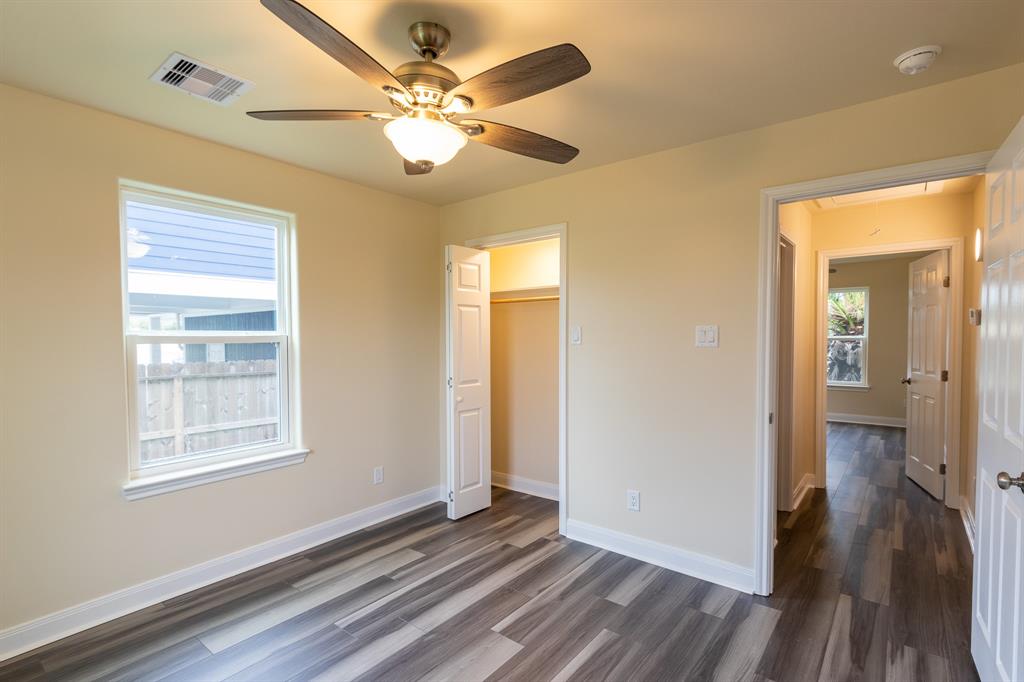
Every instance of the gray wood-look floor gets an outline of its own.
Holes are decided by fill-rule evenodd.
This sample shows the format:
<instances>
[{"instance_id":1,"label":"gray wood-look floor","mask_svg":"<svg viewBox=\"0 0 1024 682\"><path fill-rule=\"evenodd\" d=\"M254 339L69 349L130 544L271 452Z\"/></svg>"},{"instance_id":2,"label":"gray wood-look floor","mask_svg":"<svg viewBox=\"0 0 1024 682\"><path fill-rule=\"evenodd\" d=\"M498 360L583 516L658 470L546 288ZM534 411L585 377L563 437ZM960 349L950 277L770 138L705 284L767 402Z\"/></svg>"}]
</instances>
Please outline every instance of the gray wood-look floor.
<instances>
[{"instance_id":1,"label":"gray wood-look floor","mask_svg":"<svg viewBox=\"0 0 1024 682\"><path fill-rule=\"evenodd\" d=\"M655 680L976 679L968 651L971 556L960 520L902 476L903 432L895 429L839 426L830 430L829 489L815 491L795 513L780 515L775 594L767 599L744 594L559 537L554 502L496 489L493 508L454 523L445 518L443 505L435 505L53 643L0 665L0 679L209 680Z\"/></svg>"}]
</instances>

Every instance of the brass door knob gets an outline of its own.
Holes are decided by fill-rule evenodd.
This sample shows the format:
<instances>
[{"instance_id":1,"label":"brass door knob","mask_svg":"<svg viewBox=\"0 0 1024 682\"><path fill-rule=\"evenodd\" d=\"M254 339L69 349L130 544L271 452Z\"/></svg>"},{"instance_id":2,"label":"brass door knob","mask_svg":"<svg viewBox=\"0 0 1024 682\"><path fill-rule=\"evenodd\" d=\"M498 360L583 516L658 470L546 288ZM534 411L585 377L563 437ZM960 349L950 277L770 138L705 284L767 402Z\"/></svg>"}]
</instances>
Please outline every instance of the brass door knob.
<instances>
[{"instance_id":1,"label":"brass door knob","mask_svg":"<svg viewBox=\"0 0 1024 682\"><path fill-rule=\"evenodd\" d=\"M997 476L997 484L1000 489L1007 490L1012 486L1016 486L1020 488L1022 493L1024 493L1024 472L1022 472L1020 477L1012 477L1006 472L1000 472Z\"/></svg>"}]
</instances>

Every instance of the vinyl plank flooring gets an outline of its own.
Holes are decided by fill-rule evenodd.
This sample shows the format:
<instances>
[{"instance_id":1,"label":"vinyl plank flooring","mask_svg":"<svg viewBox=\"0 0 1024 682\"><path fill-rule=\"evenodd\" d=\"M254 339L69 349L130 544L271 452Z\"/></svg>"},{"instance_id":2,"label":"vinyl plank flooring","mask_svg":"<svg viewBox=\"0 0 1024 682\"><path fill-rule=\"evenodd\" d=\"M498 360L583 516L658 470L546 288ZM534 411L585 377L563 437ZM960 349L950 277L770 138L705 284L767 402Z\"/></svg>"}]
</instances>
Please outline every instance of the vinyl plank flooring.
<instances>
[{"instance_id":1,"label":"vinyl plank flooring","mask_svg":"<svg viewBox=\"0 0 1024 682\"><path fill-rule=\"evenodd\" d=\"M959 517L907 479L903 470L905 437L899 429L829 424L826 488L812 491L795 511L779 513L774 592L770 597L754 597L559 536L555 502L495 488L491 508L458 521L447 520L444 504L435 504L159 604L0 663L0 680L253 680L509 680L610 681L713 680L978 680L969 652L972 555Z\"/></svg>"}]
</instances>

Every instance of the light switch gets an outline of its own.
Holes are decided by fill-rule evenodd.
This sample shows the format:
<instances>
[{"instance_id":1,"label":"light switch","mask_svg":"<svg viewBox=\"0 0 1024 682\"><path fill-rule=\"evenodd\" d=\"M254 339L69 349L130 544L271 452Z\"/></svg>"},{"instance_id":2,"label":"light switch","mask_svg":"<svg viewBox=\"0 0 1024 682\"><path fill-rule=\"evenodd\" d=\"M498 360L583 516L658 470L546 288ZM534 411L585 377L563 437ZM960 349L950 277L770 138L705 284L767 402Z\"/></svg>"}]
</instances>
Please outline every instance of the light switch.
<instances>
[{"instance_id":1,"label":"light switch","mask_svg":"<svg viewBox=\"0 0 1024 682\"><path fill-rule=\"evenodd\" d=\"M698 325L696 328L696 334L695 345L698 347L719 347L719 331L717 325Z\"/></svg>"},{"instance_id":2,"label":"light switch","mask_svg":"<svg viewBox=\"0 0 1024 682\"><path fill-rule=\"evenodd\" d=\"M572 326L570 330L570 340L571 344L576 345L582 344L582 330L580 326Z\"/></svg>"}]
</instances>

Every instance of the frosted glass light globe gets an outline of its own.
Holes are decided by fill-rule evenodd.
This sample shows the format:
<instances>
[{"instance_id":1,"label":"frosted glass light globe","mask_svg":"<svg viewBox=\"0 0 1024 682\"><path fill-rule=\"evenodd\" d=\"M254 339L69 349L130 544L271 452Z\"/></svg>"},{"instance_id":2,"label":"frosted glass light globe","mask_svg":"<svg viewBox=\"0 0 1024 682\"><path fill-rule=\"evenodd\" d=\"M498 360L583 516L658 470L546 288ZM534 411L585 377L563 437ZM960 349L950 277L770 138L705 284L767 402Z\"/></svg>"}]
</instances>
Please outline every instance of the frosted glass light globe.
<instances>
[{"instance_id":1,"label":"frosted glass light globe","mask_svg":"<svg viewBox=\"0 0 1024 682\"><path fill-rule=\"evenodd\" d=\"M468 138L460 129L436 119L404 117L392 121L384 126L384 132L400 155L410 162L429 161L438 166L450 161L466 143Z\"/></svg>"}]
</instances>

